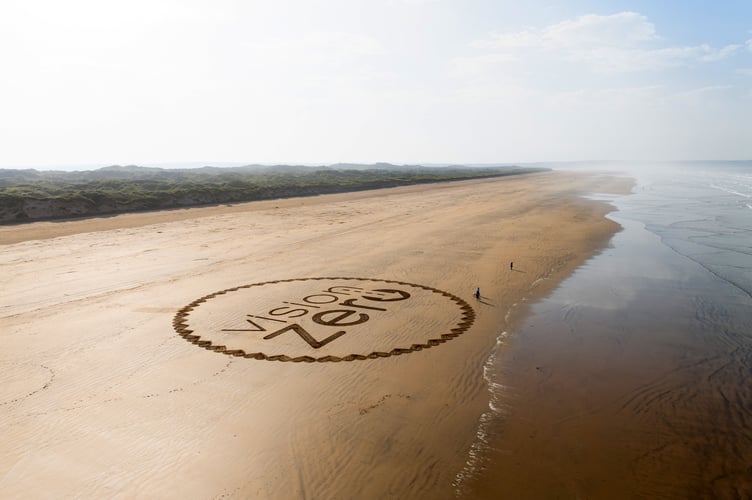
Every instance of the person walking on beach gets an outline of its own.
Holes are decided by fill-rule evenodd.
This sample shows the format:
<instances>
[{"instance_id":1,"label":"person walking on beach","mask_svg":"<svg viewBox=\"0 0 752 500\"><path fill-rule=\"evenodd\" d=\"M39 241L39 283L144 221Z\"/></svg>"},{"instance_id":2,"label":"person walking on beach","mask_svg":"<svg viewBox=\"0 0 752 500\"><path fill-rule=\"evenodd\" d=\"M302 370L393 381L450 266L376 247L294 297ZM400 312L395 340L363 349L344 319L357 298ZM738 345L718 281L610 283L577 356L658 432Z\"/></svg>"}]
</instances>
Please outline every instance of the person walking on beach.
<instances>
[{"instance_id":1,"label":"person walking on beach","mask_svg":"<svg viewBox=\"0 0 752 500\"><path fill-rule=\"evenodd\" d=\"M513 270L513 262L514 261L510 262L510 270Z\"/></svg>"},{"instance_id":2,"label":"person walking on beach","mask_svg":"<svg viewBox=\"0 0 752 500\"><path fill-rule=\"evenodd\" d=\"M479 300L480 298L480 288L478 287L475 292L475 298Z\"/></svg>"}]
</instances>

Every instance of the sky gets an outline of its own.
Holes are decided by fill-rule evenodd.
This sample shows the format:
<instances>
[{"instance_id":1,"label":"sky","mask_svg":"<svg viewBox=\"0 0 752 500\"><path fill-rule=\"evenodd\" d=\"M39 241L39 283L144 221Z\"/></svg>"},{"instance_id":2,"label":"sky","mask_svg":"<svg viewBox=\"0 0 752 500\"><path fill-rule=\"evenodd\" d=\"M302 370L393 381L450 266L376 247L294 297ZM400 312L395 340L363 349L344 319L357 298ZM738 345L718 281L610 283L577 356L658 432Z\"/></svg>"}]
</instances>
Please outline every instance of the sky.
<instances>
[{"instance_id":1,"label":"sky","mask_svg":"<svg viewBox=\"0 0 752 500\"><path fill-rule=\"evenodd\" d=\"M548 0L128 0L1 0L0 9L0 167L9 168L181 163L286 163L319 164L343 162L440 163L516 163L546 161L752 159L752 3L748 0L630 0Z\"/></svg>"}]
</instances>

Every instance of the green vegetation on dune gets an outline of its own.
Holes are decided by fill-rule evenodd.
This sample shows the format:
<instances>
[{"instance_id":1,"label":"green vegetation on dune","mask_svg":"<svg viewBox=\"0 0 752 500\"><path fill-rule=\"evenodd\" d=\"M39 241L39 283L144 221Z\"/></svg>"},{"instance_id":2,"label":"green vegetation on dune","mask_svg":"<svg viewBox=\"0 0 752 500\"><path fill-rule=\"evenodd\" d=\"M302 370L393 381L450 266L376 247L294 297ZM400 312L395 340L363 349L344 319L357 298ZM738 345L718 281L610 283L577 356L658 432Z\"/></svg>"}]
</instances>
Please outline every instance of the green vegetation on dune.
<instances>
[{"instance_id":1,"label":"green vegetation on dune","mask_svg":"<svg viewBox=\"0 0 752 500\"><path fill-rule=\"evenodd\" d=\"M91 171L62 172L27 170L0 170L0 223L99 215L137 211L307 196L418 184L503 176L535 172L541 170L515 167L468 167L458 166L444 167L398 166L388 164L362 165L347 164L327 167L277 166L253 166L230 168L169 169L114 166Z\"/></svg>"}]
</instances>

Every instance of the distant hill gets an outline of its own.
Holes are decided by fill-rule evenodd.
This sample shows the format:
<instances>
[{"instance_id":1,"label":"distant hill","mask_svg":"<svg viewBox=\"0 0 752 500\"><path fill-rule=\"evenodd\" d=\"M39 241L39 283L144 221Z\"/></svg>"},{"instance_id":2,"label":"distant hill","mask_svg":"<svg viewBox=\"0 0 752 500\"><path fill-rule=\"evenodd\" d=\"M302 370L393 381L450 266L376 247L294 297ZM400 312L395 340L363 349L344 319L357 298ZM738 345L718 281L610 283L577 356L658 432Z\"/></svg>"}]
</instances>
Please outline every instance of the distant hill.
<instances>
[{"instance_id":1,"label":"distant hill","mask_svg":"<svg viewBox=\"0 0 752 500\"><path fill-rule=\"evenodd\" d=\"M55 219L172 208L304 196L392 187L415 184L523 174L546 170L516 167L487 167L399 165L377 163L373 164L338 164L327 166L273 165L250 165L238 167L205 167L185 169L168 169L130 165L124 166L114 165L93 170L68 172L27 169L0 169L0 223L14 223L45 219Z\"/></svg>"}]
</instances>

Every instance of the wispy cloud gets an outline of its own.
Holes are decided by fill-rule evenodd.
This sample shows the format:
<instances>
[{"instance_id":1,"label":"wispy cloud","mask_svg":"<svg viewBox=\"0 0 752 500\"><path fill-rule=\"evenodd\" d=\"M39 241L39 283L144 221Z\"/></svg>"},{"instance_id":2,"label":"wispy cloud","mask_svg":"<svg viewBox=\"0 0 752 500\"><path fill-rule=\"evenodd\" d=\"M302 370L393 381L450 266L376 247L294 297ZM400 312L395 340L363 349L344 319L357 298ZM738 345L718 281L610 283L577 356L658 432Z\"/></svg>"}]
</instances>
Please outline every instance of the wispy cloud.
<instances>
[{"instance_id":1,"label":"wispy cloud","mask_svg":"<svg viewBox=\"0 0 752 500\"><path fill-rule=\"evenodd\" d=\"M581 63L594 72L633 72L664 69L722 60L728 57L743 47L739 44L732 44L717 48L704 44L692 46L679 46L663 45L663 39L657 34L655 26L643 15L633 12L622 12L610 15L588 14L572 20L567 20L539 29L528 29L515 32L497 33L471 43L472 47L488 50L498 54L541 52L571 62ZM748 40L747 47L752 47Z\"/></svg>"},{"instance_id":2,"label":"wispy cloud","mask_svg":"<svg viewBox=\"0 0 752 500\"><path fill-rule=\"evenodd\" d=\"M528 29L517 32L493 34L488 39L475 41L472 45L479 48L501 49L530 48L560 49L567 48L581 48L605 46L616 47L632 46L634 44L658 39L653 24L648 21L646 17L634 12L623 12L605 16L593 14L585 15L573 20L567 20L539 29Z\"/></svg>"},{"instance_id":3,"label":"wispy cloud","mask_svg":"<svg viewBox=\"0 0 752 500\"><path fill-rule=\"evenodd\" d=\"M713 85L711 86L701 87L688 90L675 94L675 97L680 98L690 98L705 97L711 95L715 95L719 93L730 91L734 89L734 87L730 85Z\"/></svg>"},{"instance_id":4,"label":"wispy cloud","mask_svg":"<svg viewBox=\"0 0 752 500\"><path fill-rule=\"evenodd\" d=\"M598 72L628 72L653 71L691 65L700 63L718 61L726 58L740 48L740 45L730 45L717 49L704 44L696 46L678 46L653 49L627 48L608 46L568 51L564 56L569 61L582 62L589 66L591 70Z\"/></svg>"}]
</instances>

